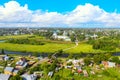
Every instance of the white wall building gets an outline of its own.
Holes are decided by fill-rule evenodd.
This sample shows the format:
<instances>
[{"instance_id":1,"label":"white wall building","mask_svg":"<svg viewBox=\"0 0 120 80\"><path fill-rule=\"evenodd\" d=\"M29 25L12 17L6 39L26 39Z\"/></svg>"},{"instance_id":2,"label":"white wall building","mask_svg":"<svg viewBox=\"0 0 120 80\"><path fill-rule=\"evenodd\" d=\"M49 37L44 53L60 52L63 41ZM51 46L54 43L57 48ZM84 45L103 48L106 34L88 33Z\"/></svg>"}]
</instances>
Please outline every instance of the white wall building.
<instances>
[{"instance_id":1,"label":"white wall building","mask_svg":"<svg viewBox=\"0 0 120 80\"><path fill-rule=\"evenodd\" d=\"M52 36L54 39L55 39L67 41L71 41L71 39L67 36L65 35L68 34L64 31L63 35L57 35L57 33L55 31Z\"/></svg>"}]
</instances>

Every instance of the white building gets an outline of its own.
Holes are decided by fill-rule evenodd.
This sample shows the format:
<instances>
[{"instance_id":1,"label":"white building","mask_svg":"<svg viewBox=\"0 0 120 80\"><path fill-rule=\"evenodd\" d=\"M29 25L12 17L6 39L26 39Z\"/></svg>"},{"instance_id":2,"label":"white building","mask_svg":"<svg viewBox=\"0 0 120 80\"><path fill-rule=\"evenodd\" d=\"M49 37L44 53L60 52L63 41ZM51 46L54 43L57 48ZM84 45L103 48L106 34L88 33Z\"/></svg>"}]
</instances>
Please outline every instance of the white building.
<instances>
[{"instance_id":1,"label":"white building","mask_svg":"<svg viewBox=\"0 0 120 80\"><path fill-rule=\"evenodd\" d=\"M95 34L90 37L95 39L99 36Z\"/></svg>"},{"instance_id":2,"label":"white building","mask_svg":"<svg viewBox=\"0 0 120 80\"><path fill-rule=\"evenodd\" d=\"M67 41L71 41L71 39L67 36L65 35L68 34L64 31L63 35L57 35L57 33L55 31L52 36L54 39L55 39Z\"/></svg>"}]
</instances>

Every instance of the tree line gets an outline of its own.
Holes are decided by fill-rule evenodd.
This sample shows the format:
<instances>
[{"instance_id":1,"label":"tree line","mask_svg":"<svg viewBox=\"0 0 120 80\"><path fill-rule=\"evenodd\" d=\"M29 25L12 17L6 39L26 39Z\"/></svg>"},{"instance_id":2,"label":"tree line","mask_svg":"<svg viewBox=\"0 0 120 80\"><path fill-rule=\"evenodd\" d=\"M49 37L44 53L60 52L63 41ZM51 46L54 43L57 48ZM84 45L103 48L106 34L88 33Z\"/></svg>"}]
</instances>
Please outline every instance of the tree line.
<instances>
[{"instance_id":1,"label":"tree line","mask_svg":"<svg viewBox=\"0 0 120 80\"><path fill-rule=\"evenodd\" d=\"M9 43L20 44L25 44L38 45L44 45L45 43L41 41L35 40L31 40L27 38L25 39L10 39L5 42Z\"/></svg>"}]
</instances>

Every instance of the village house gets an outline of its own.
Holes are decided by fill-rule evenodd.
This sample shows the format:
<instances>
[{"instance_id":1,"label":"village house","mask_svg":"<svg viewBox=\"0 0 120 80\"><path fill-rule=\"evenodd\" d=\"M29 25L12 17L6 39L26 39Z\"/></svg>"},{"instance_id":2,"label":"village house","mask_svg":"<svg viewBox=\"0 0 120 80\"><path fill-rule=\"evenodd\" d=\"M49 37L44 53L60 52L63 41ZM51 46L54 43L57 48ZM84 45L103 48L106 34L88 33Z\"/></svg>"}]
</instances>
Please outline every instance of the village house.
<instances>
[{"instance_id":1,"label":"village house","mask_svg":"<svg viewBox=\"0 0 120 80\"><path fill-rule=\"evenodd\" d=\"M16 69L12 67L6 67L4 70L4 74L9 75L13 75L13 76L17 75L17 74L19 70Z\"/></svg>"},{"instance_id":2,"label":"village house","mask_svg":"<svg viewBox=\"0 0 120 80\"><path fill-rule=\"evenodd\" d=\"M18 69L22 69L28 65L27 60L24 58L19 58L21 59L17 62L16 63L16 68Z\"/></svg>"},{"instance_id":3,"label":"village house","mask_svg":"<svg viewBox=\"0 0 120 80\"><path fill-rule=\"evenodd\" d=\"M6 67L4 70L4 74L12 75L12 73L14 69L13 67Z\"/></svg>"},{"instance_id":4,"label":"village house","mask_svg":"<svg viewBox=\"0 0 120 80\"><path fill-rule=\"evenodd\" d=\"M29 60L28 65L32 65L37 62L35 61L30 61Z\"/></svg>"},{"instance_id":5,"label":"village house","mask_svg":"<svg viewBox=\"0 0 120 80\"><path fill-rule=\"evenodd\" d=\"M72 70L72 71L74 74L77 70L77 73L81 73L82 71L82 67L80 66L84 65L84 63L83 59L76 60L70 59L66 62L68 63L72 62L73 66L70 66ZM68 67L68 66L67 65L67 67Z\"/></svg>"},{"instance_id":6,"label":"village house","mask_svg":"<svg viewBox=\"0 0 120 80\"><path fill-rule=\"evenodd\" d=\"M72 62L73 65L75 66L84 65L85 64L83 59L76 60L72 59L69 59L67 62L67 63Z\"/></svg>"},{"instance_id":7,"label":"village house","mask_svg":"<svg viewBox=\"0 0 120 80\"><path fill-rule=\"evenodd\" d=\"M33 74L28 75L30 74L25 74L23 75L22 76L23 80L36 80L37 78L37 76Z\"/></svg>"},{"instance_id":8,"label":"village house","mask_svg":"<svg viewBox=\"0 0 120 80\"><path fill-rule=\"evenodd\" d=\"M115 67L115 63L113 62L106 61L102 61L103 66L106 68L108 68Z\"/></svg>"},{"instance_id":9,"label":"village house","mask_svg":"<svg viewBox=\"0 0 120 80\"><path fill-rule=\"evenodd\" d=\"M6 54L3 58L3 60L7 61L8 59L9 61L9 56L7 55Z\"/></svg>"},{"instance_id":10,"label":"village house","mask_svg":"<svg viewBox=\"0 0 120 80\"><path fill-rule=\"evenodd\" d=\"M81 73L82 72L82 68L79 66L75 66L74 69L76 69L78 73Z\"/></svg>"},{"instance_id":11,"label":"village house","mask_svg":"<svg viewBox=\"0 0 120 80\"><path fill-rule=\"evenodd\" d=\"M65 66L66 69L72 69L72 66Z\"/></svg>"},{"instance_id":12,"label":"village house","mask_svg":"<svg viewBox=\"0 0 120 80\"><path fill-rule=\"evenodd\" d=\"M13 76L17 75L19 70L14 70L13 72Z\"/></svg>"},{"instance_id":13,"label":"village house","mask_svg":"<svg viewBox=\"0 0 120 80\"><path fill-rule=\"evenodd\" d=\"M52 77L54 73L53 71L52 71L48 73L48 76Z\"/></svg>"},{"instance_id":14,"label":"village house","mask_svg":"<svg viewBox=\"0 0 120 80\"><path fill-rule=\"evenodd\" d=\"M38 77L42 77L43 75L43 71L37 71L33 73L35 74L33 75L36 75Z\"/></svg>"},{"instance_id":15,"label":"village house","mask_svg":"<svg viewBox=\"0 0 120 80\"><path fill-rule=\"evenodd\" d=\"M85 77L88 77L88 74L86 70L83 70L83 73Z\"/></svg>"},{"instance_id":16,"label":"village house","mask_svg":"<svg viewBox=\"0 0 120 80\"><path fill-rule=\"evenodd\" d=\"M9 80L10 76L9 74L0 74L0 80Z\"/></svg>"}]
</instances>

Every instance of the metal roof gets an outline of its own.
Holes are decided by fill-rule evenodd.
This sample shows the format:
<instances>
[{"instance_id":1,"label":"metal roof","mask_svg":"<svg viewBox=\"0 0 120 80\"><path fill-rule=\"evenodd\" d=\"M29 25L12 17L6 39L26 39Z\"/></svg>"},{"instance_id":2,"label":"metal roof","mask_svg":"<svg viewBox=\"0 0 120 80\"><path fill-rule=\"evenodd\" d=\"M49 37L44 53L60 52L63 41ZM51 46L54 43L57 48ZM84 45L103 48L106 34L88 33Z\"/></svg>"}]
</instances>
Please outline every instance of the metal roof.
<instances>
[{"instance_id":1,"label":"metal roof","mask_svg":"<svg viewBox=\"0 0 120 80\"><path fill-rule=\"evenodd\" d=\"M3 70L6 71L12 72L14 68L12 67L7 67Z\"/></svg>"},{"instance_id":2,"label":"metal roof","mask_svg":"<svg viewBox=\"0 0 120 80\"><path fill-rule=\"evenodd\" d=\"M11 75L1 74L0 75L0 80L9 80L10 76Z\"/></svg>"}]
</instances>

